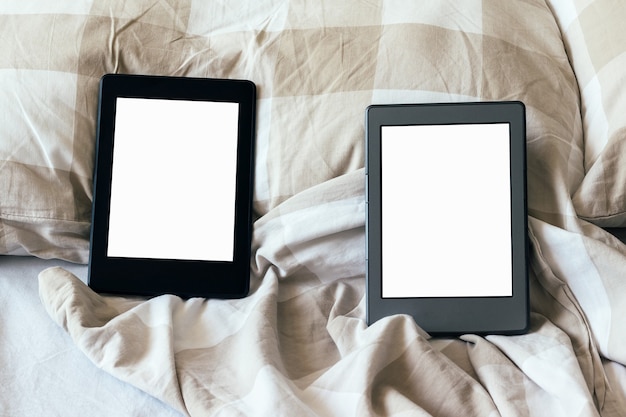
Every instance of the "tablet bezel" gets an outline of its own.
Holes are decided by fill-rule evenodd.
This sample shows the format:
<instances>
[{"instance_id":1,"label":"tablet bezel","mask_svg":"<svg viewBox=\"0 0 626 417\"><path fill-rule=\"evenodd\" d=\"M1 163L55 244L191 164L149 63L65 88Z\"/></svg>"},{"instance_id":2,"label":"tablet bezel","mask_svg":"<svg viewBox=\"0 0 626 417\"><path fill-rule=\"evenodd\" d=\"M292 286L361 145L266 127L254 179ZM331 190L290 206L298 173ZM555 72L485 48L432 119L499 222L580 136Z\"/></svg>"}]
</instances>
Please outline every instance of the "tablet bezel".
<instances>
[{"instance_id":1,"label":"tablet bezel","mask_svg":"<svg viewBox=\"0 0 626 417\"><path fill-rule=\"evenodd\" d=\"M252 206L256 105L256 88L252 81L158 76L107 74L100 81L94 187L88 283L95 291L104 293L154 296L167 293L187 297L240 298L249 292L252 225ZM107 254L116 106L117 97L131 98L226 102L239 103L236 182L234 246L233 261L210 261L109 257Z\"/></svg>"},{"instance_id":2,"label":"tablet bezel","mask_svg":"<svg viewBox=\"0 0 626 417\"><path fill-rule=\"evenodd\" d=\"M367 323L371 324L384 317L395 314L407 314L413 316L417 324L432 335L455 335L468 333L483 334L520 334L526 332L529 324L527 212L526 191L526 153L525 108L522 102L477 102L471 103L411 104L393 105L371 105L366 111L366 199L367 205L366 238ZM469 124L487 124L508 122L510 137L512 279L512 296L496 297L436 297L382 298L382 234L381 127L386 126Z\"/></svg>"}]
</instances>

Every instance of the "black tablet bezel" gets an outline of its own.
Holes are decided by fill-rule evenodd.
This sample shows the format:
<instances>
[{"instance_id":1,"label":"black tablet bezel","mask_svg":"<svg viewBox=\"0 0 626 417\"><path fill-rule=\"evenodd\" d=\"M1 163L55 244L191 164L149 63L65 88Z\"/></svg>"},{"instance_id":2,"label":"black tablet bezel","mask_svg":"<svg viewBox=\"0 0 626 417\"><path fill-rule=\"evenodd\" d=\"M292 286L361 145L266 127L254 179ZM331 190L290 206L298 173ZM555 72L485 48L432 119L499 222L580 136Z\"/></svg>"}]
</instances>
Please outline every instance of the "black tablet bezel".
<instances>
[{"instance_id":1,"label":"black tablet bezel","mask_svg":"<svg viewBox=\"0 0 626 417\"><path fill-rule=\"evenodd\" d=\"M468 333L483 334L521 334L527 330L529 322L527 214L526 191L526 153L525 108L522 102L478 102L470 103L415 104L395 105L372 105L366 111L366 190L367 212L366 224L367 302L367 320L370 325L383 317L395 314L410 314L424 330L433 335L455 335ZM510 128L511 212L512 276L512 297L454 297L382 298L382 230L381 141L381 130L382 126L410 125L485 124L508 123Z\"/></svg>"},{"instance_id":2,"label":"black tablet bezel","mask_svg":"<svg viewBox=\"0 0 626 417\"><path fill-rule=\"evenodd\" d=\"M234 80L154 76L107 74L100 81L92 221L88 282L89 286L97 292L154 296L167 293L187 297L239 298L248 294L250 280L250 262L252 227L252 206L256 105L256 87L252 82L245 80ZM237 156L234 247L233 261L203 261L170 259L116 258L107 255L116 105L117 97L178 100L191 100L239 103Z\"/></svg>"}]
</instances>

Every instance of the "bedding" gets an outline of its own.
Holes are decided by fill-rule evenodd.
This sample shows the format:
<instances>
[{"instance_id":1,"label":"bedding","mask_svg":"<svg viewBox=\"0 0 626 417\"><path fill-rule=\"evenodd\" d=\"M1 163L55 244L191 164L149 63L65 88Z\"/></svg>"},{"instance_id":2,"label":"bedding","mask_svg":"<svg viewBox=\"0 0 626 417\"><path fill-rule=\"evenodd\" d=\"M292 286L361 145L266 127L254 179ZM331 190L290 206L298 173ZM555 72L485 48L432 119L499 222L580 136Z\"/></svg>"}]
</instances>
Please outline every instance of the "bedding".
<instances>
[{"instance_id":1,"label":"bedding","mask_svg":"<svg viewBox=\"0 0 626 417\"><path fill-rule=\"evenodd\" d=\"M626 78L626 34L621 31L626 5L616 0L480 0L456 1L350 0L339 3L271 0L233 2L180 0L83 0L65 4L32 0L0 3L0 254L0 305L1 364L0 415L338 415L425 415L618 416L626 413L626 245L616 237L626 225L626 99L621 90ZM371 104L520 99L527 108L528 194L530 256L531 328L526 336L467 336L451 339L431 338L408 316L391 316L368 327L365 322L364 109ZM255 215L250 296L239 300L181 299L170 294L150 299L115 297L93 293L84 283L90 225L97 83L105 72L249 79L257 84L257 146L254 201ZM460 201L456 221L469 221Z\"/></svg>"},{"instance_id":2,"label":"bedding","mask_svg":"<svg viewBox=\"0 0 626 417\"><path fill-rule=\"evenodd\" d=\"M86 279L87 266L56 260L45 260L33 257L0 256L0 417L29 416L89 416L100 417L123 416L150 416L181 417L180 413L161 401L139 390L100 370L68 340L66 333L50 319L39 299L37 275L46 268L59 267L82 280Z\"/></svg>"}]
</instances>

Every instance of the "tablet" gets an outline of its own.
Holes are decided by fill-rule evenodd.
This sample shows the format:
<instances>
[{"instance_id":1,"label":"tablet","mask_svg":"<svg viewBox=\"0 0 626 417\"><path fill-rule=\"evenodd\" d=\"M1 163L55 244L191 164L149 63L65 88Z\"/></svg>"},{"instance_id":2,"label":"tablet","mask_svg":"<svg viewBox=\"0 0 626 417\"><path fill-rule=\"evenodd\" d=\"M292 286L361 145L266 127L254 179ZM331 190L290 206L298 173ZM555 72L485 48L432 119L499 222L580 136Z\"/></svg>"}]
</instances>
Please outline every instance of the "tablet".
<instances>
[{"instance_id":1,"label":"tablet","mask_svg":"<svg viewBox=\"0 0 626 417\"><path fill-rule=\"evenodd\" d=\"M89 286L97 292L152 296L167 293L188 297L195 296L229 298L244 297L249 290L254 135L255 129L255 86L251 81L131 75L105 75L100 82L92 222L88 279Z\"/></svg>"},{"instance_id":2,"label":"tablet","mask_svg":"<svg viewBox=\"0 0 626 417\"><path fill-rule=\"evenodd\" d=\"M527 330L529 319L527 251L525 107L521 102L483 102L477 103L398 105L373 105L366 110L367 288L367 319L370 324L388 315L405 314L413 316L417 324L430 334L519 334Z\"/></svg>"}]
</instances>

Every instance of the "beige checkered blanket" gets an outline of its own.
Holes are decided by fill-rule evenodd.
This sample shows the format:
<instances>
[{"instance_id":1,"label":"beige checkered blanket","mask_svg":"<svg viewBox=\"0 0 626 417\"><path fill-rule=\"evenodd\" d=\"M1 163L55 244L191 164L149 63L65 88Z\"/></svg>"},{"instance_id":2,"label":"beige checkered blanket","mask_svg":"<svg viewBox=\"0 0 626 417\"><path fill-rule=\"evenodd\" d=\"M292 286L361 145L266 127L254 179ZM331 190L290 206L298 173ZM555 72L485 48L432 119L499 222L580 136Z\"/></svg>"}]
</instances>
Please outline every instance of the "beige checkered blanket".
<instances>
[{"instance_id":1,"label":"beige checkered blanket","mask_svg":"<svg viewBox=\"0 0 626 417\"><path fill-rule=\"evenodd\" d=\"M386 415L619 416L626 411L626 246L600 227L626 227L626 31L626 5L618 0L470 0L460 1L352 0L328 2L285 0L230 1L154 0L88 0L61 3L33 0L0 4L0 252L62 258L84 263L87 258L98 78L109 72L250 79L259 86L254 229L251 296L240 300L181 299L167 295L148 300L98 296L64 269L49 269L40 274L40 295L45 308L96 366L166 402L185 415ZM528 179L532 325L528 335L431 339L407 316L392 316L369 327L364 323L364 110L368 104L463 101L468 100L522 100L527 106Z\"/></svg>"}]
</instances>

